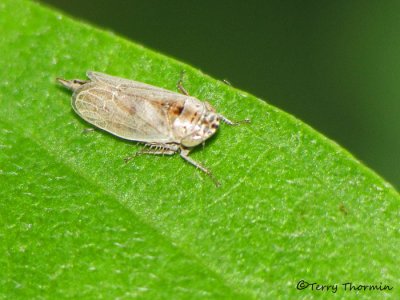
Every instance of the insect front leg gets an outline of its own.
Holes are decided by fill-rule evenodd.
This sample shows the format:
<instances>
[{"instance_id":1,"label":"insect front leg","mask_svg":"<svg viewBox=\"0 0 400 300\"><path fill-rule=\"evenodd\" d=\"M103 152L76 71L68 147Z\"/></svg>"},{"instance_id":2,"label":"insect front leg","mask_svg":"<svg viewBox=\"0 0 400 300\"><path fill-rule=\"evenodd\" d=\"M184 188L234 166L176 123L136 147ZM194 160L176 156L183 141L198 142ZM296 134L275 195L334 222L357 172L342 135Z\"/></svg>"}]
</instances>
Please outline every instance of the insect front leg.
<instances>
[{"instance_id":1,"label":"insect front leg","mask_svg":"<svg viewBox=\"0 0 400 300\"><path fill-rule=\"evenodd\" d=\"M202 165L196 161L189 157L189 154L190 150L186 148L182 148L181 146L180 156L188 162L208 175L214 182L217 187L218 187L221 185L219 181L213 176L212 172Z\"/></svg>"},{"instance_id":2,"label":"insect front leg","mask_svg":"<svg viewBox=\"0 0 400 300\"><path fill-rule=\"evenodd\" d=\"M185 72L183 71L182 70L180 78L177 84L177 89L183 94L187 96L190 96L188 92L183 86L183 79Z\"/></svg>"},{"instance_id":3,"label":"insect front leg","mask_svg":"<svg viewBox=\"0 0 400 300\"><path fill-rule=\"evenodd\" d=\"M124 159L126 163L132 159L140 155L146 154L159 155L172 155L178 152L179 148L177 145L173 144L152 143L151 143L148 143L144 145L149 147L149 149L144 149L137 152L135 154Z\"/></svg>"}]
</instances>

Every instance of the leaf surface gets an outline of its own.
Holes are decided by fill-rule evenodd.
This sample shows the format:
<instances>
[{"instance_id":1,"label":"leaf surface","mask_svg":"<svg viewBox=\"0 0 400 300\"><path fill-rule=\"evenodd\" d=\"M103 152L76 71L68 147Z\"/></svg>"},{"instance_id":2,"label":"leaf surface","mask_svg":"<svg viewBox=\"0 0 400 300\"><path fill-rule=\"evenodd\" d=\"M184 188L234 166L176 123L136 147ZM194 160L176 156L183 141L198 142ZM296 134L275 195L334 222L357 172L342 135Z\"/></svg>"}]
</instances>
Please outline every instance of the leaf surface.
<instances>
[{"instance_id":1,"label":"leaf surface","mask_svg":"<svg viewBox=\"0 0 400 300\"><path fill-rule=\"evenodd\" d=\"M257 98L211 78L191 67L107 32L71 19L60 13L28 1L4 0L0 3L0 247L1 251L0 298L134 298L226 298L313 297L317 291L295 289L300 280L325 284L338 284L341 297L353 298L356 292L343 291L342 283L390 285L396 287L391 291L362 291L357 296L399 295L400 279L399 196L393 188L343 149L302 122ZM169 157L140 156L126 165L122 159L142 148L137 143L124 141L102 131L82 133L89 126L71 110L71 93L56 84L55 77L85 79L86 70L95 70L174 90L182 70L186 70L185 87L193 96L210 102L221 113L234 120L251 118L252 124L237 127L221 126L218 134L190 156L210 168L223 186L216 188L210 179L177 156Z\"/></svg>"}]
</instances>

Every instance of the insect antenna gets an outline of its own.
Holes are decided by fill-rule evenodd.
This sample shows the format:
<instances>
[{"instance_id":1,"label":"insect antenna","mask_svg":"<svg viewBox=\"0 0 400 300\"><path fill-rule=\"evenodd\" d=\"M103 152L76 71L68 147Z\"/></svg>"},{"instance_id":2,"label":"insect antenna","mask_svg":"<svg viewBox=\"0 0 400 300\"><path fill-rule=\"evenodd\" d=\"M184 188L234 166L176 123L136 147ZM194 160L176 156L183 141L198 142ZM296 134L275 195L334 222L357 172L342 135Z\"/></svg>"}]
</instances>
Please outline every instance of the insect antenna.
<instances>
[{"instance_id":1,"label":"insect antenna","mask_svg":"<svg viewBox=\"0 0 400 300\"><path fill-rule=\"evenodd\" d=\"M228 125L235 126L247 123L250 123L250 120L248 119L246 119L238 121L232 121L220 114L219 116L222 121Z\"/></svg>"}]
</instances>

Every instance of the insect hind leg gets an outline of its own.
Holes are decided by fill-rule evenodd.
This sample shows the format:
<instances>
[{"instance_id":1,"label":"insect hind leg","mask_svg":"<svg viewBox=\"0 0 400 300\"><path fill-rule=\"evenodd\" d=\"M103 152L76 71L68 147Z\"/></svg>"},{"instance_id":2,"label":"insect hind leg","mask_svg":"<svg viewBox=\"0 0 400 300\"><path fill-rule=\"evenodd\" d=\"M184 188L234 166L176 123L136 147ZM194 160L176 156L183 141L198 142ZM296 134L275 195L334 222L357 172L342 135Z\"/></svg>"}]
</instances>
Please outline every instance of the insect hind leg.
<instances>
[{"instance_id":1,"label":"insect hind leg","mask_svg":"<svg viewBox=\"0 0 400 300\"><path fill-rule=\"evenodd\" d=\"M147 143L144 145L150 148L148 149L143 149L139 151L138 150L135 154L124 159L126 163L132 159L140 155L146 154L157 155L172 155L176 153L179 149L178 145L172 144L152 143Z\"/></svg>"}]
</instances>

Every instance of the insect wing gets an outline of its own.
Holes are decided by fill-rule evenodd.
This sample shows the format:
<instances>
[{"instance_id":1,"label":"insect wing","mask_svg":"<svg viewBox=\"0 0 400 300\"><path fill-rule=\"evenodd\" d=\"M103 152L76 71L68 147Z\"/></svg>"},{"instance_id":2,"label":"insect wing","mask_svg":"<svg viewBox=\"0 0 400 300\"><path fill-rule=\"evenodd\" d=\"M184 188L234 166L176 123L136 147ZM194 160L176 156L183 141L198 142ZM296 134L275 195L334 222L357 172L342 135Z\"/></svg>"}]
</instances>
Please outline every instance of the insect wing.
<instances>
[{"instance_id":1,"label":"insect wing","mask_svg":"<svg viewBox=\"0 0 400 300\"><path fill-rule=\"evenodd\" d=\"M100 81L95 81L83 85L74 93L73 98L72 105L75 111L86 121L100 128L124 139L146 142L152 142L163 143L176 142L171 133L171 127L166 111L165 104L169 101L183 101L183 98L177 99L173 96L167 97L163 91L150 91L146 89L122 86L118 87L110 84L105 84Z\"/></svg>"},{"instance_id":2,"label":"insect wing","mask_svg":"<svg viewBox=\"0 0 400 300\"><path fill-rule=\"evenodd\" d=\"M125 89L133 89L138 92L142 90L147 91L158 92L162 94L172 94L176 95L181 96L181 94L157 87L151 85L136 81L113 76L106 74L92 71L88 71L87 76L94 82L98 82L110 85L118 88Z\"/></svg>"}]
</instances>

